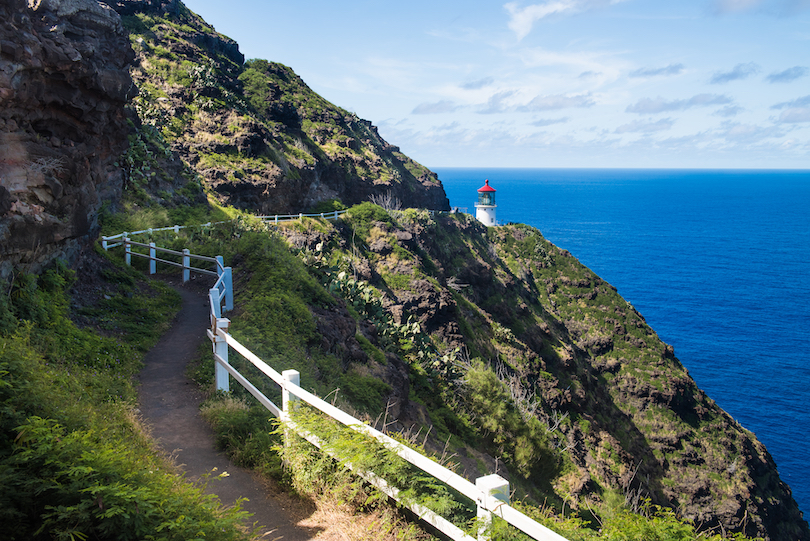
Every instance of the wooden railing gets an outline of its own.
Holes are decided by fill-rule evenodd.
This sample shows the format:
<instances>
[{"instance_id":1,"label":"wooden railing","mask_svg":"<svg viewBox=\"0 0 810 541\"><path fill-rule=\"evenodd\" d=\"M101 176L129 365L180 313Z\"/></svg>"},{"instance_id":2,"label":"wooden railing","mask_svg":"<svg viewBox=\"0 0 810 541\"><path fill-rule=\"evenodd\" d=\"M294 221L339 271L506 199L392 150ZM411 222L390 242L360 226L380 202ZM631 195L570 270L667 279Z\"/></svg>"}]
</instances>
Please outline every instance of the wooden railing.
<instances>
[{"instance_id":1,"label":"wooden railing","mask_svg":"<svg viewBox=\"0 0 810 541\"><path fill-rule=\"evenodd\" d=\"M229 332L230 320L222 317L223 313L233 308L233 292L231 267L225 267L221 255L214 258L190 254L187 249L180 252L156 247L154 243L146 244L133 242L126 236L115 236L125 248L125 259L129 265L131 255L150 259L150 273L154 274L158 262L183 268L184 282L191 271L217 276L217 281L209 291L210 320L211 326L206 333L212 342L215 365L216 390L228 392L230 388L230 375L262 404L270 413L284 421L291 430L317 447L322 446L318 437L298 427L290 415L299 400L306 403L353 430L375 439L389 450L424 472L434 477L476 504L479 528L477 538L469 535L448 520L423 506L401 498L399 491L373 472L354 470L358 475L407 508L451 539L459 541L487 541L489 528L495 515L538 541L567 541L565 538L533 520L509 504L510 493L508 481L496 474L480 477L473 483L440 464L397 441L300 387L299 373L294 370L276 371L234 338ZM233 349L279 386L282 394L282 407L278 407L228 361L229 349ZM214 263L216 271L189 266L190 258ZM182 257L182 264L157 258L156 252L167 253ZM148 254L132 251L133 246L149 249Z\"/></svg>"},{"instance_id":2,"label":"wooden railing","mask_svg":"<svg viewBox=\"0 0 810 541\"><path fill-rule=\"evenodd\" d=\"M210 290L212 311L215 304L219 318L223 312L233 310L233 284L231 267L224 266L224 260L222 256L213 257L191 254L189 250L184 249L180 252L155 246L155 243L141 243L130 240L127 236L117 236L113 237L102 237L102 244L105 250L124 245L125 252L124 257L126 265L131 265L132 256L149 260L149 274L155 274L157 270L157 263L183 268L183 282L189 282L191 271L217 277L215 284ZM190 266L192 259L213 263L213 270ZM156 257L158 252L176 256L182 260L179 262ZM121 242L111 244L106 241L112 238L121 238ZM143 253L131 248L139 247L148 251Z\"/></svg>"},{"instance_id":3,"label":"wooden railing","mask_svg":"<svg viewBox=\"0 0 810 541\"><path fill-rule=\"evenodd\" d=\"M177 233L182 229L191 228L209 227L220 224L229 223L234 220L228 220L226 221L210 222L202 224L190 226L184 226L176 225L159 228L150 228L138 231L129 232L125 232L115 235L101 237L102 246L105 250L122 245L122 241L114 242L120 239L126 238L131 238L132 236L146 234L150 235L157 232L170 231ZM346 210L336 211L331 212L310 214L301 213L297 214L279 215L261 215L255 217L266 223L271 223L276 224L300 219L306 217L333 220L346 213Z\"/></svg>"},{"instance_id":4,"label":"wooden railing","mask_svg":"<svg viewBox=\"0 0 810 541\"><path fill-rule=\"evenodd\" d=\"M567 541L563 537L535 521L509 505L509 482L496 474L480 477L473 483L427 457L415 451L300 387L298 371L288 370L279 373L240 343L228 332L230 320L214 316L212 311L212 328L208 330L208 336L212 340L217 373L217 390L229 391L227 374L231 375L274 415L283 421L299 435L320 449L322 444L316 436L296 426L291 416L295 402L301 400L351 429L380 441L385 447L424 472L429 474L471 500L476 504L480 528L477 540L489 539L487 533L493 516L498 516L538 541ZM423 506L401 499L398 490L373 472L355 471L359 475L426 521L453 540L477 541L451 522ZM282 408L278 407L227 361L229 348L233 349L278 385L282 392Z\"/></svg>"}]
</instances>

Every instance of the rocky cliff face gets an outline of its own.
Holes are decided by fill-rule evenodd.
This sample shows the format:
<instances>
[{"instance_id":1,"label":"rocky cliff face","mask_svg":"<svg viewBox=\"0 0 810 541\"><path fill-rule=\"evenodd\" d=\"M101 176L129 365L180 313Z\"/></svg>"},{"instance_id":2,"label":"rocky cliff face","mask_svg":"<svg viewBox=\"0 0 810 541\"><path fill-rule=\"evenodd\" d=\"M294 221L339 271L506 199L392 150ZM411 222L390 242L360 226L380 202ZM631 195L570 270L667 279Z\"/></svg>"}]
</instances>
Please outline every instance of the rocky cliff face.
<instances>
[{"instance_id":1,"label":"rocky cliff face","mask_svg":"<svg viewBox=\"0 0 810 541\"><path fill-rule=\"evenodd\" d=\"M345 226L339 222L326 228L288 228L288 240L305 253L331 252L322 259L347 264L347 271L382 292L385 309L401 324L413 316L438 350L428 367L434 382L421 392L414 370L390 360L377 364L352 343L357 334L385 348L373 327L335 312L313 309L331 351L341 351L346 369L374 374L392 389L379 400L390 405L385 414L406 427L431 425L443 432L437 447L439 453L449 434L462 440L470 427L483 434L477 442L455 450L459 457L474 457L465 464L470 478L476 477L482 449L505 460L499 471L511 479L520 494L527 482L538 490L537 501L559 497L571 508L596 509L611 490L633 507L646 498L673 509L705 530L736 532L772 540L810 539L810 531L766 447L703 393L675 356L673 348L662 342L640 314L610 286L566 252L546 241L536 229L521 224L488 229L468 215L430 216L425 212L377 213L363 225L351 210ZM476 407L488 391L472 385L475 364L464 359L481 358L506 400L519 410L521 421L510 426L507 415L495 421L490 409ZM525 429L538 421L546 436L531 443ZM455 347L462 352L442 375L443 359L454 358Z\"/></svg>"},{"instance_id":2,"label":"rocky cliff face","mask_svg":"<svg viewBox=\"0 0 810 541\"><path fill-rule=\"evenodd\" d=\"M58 255L71 259L94 231L97 214L103 202L121 197L122 175L114 163L126 146L127 132L124 106L137 92L127 69L134 56L118 13L93 0L10 0L0 3L0 256L0 276L6 276L14 264L24 264L34 271Z\"/></svg>"},{"instance_id":3,"label":"rocky cliff face","mask_svg":"<svg viewBox=\"0 0 810 541\"><path fill-rule=\"evenodd\" d=\"M263 213L302 212L323 199L337 198L348 204L388 195L406 207L448 209L448 201L436 176L383 140L372 125L316 96L290 68L269 61L245 61L234 42L217 33L178 1L142 0L6 0L0 10L0 278L18 264L35 271L57 255L71 259L94 234L100 205L119 200L124 187L176 205L199 199L199 190L183 190L196 173L222 202ZM412 314L444 354L458 347L490 363L504 387L533 408L532 415L550 430L548 455L572 464L553 479L554 489L582 507L606 489L671 505L699 523L776 539L809 539L810 533L766 449L700 391L669 349L614 289L530 228L515 226L487 230L474 221L409 212L407 219L375 221L356 236L350 228L293 232L295 245L306 250L329 244L342 246L355 274L384 291L385 307L400 324ZM442 424L460 434L465 413L475 422L476 412L464 410L464 383L459 383L460 411L451 413L444 402L431 411L409 398L409 375L403 362L374 367L355 337L379 344L372 323L357 326L347 311L337 315L314 309L326 350L345 342L345 364L360 363L389 384L402 422ZM501 425L487 443L493 456L505 453L522 436ZM528 463L511 465L511 473L533 483L551 478ZM139 87L128 125L125 106L136 94L133 78ZM195 170L183 169L180 157ZM473 447L463 452L478 458Z\"/></svg>"},{"instance_id":4,"label":"rocky cliff face","mask_svg":"<svg viewBox=\"0 0 810 541\"><path fill-rule=\"evenodd\" d=\"M157 128L178 154L197 171L221 202L263 214L304 212L322 200L337 199L348 205L388 195L406 207L417 207L448 210L450 204L436 175L406 156L380 137L373 125L317 96L289 67L262 60L246 62L233 41L221 35L178 1L120 0L112 4L123 15L138 59L132 75L142 92L134 104L143 122Z\"/></svg>"}]
</instances>

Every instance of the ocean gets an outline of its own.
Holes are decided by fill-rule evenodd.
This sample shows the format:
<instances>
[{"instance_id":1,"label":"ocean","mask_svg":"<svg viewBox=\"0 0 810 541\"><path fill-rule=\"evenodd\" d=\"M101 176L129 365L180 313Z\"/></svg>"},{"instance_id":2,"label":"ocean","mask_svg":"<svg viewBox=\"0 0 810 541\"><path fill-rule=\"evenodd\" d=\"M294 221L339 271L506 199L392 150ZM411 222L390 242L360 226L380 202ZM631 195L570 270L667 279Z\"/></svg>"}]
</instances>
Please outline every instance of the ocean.
<instances>
[{"instance_id":1,"label":"ocean","mask_svg":"<svg viewBox=\"0 0 810 541\"><path fill-rule=\"evenodd\" d=\"M639 310L663 341L674 346L676 355L704 391L764 443L775 460L782 480L789 484L806 519L810 517L810 339L810 171L757 170L525 169L434 168L445 188L452 206L465 207L473 214L477 190L488 178L496 193L498 223L519 222L537 227L549 241L567 250L606 281Z\"/></svg>"}]
</instances>

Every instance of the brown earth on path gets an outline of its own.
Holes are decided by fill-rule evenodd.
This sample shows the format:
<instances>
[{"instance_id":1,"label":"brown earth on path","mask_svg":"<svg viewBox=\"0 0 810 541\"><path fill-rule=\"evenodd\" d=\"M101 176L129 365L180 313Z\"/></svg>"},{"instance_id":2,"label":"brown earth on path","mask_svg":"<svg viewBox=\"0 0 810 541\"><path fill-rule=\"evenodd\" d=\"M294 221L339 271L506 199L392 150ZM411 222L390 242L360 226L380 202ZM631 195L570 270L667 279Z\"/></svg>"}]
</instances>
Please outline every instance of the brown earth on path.
<instances>
[{"instance_id":1,"label":"brown earth on path","mask_svg":"<svg viewBox=\"0 0 810 541\"><path fill-rule=\"evenodd\" d=\"M199 415L199 407L204 398L203 393L185 374L187 363L193 360L201 343L208 340L205 333L209 323L209 310L205 287L197 285L174 286L182 298L182 306L169 330L144 358L145 365L140 375L139 401L143 419L150 428L151 434L164 452L172 457L175 464L193 481L204 481L208 475L207 491L217 495L224 505L232 505L240 498L249 498L241 506L253 515L247 522L260 527L259 534L262 539L282 539L286 541L303 541L315 537L323 528L316 526L296 526L304 509L313 505L285 494L277 495L268 490L268 482L248 470L236 466L222 453L216 451L213 432ZM229 474L224 477L218 477L224 472Z\"/></svg>"}]
</instances>

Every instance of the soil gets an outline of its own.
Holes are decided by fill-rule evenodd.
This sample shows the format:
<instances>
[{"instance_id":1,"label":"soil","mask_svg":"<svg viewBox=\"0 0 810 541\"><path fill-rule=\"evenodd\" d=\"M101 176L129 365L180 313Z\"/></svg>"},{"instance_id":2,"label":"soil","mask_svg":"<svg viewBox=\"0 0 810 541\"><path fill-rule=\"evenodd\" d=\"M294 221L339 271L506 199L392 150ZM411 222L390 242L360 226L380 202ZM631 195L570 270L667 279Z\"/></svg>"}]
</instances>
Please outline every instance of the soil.
<instances>
[{"instance_id":1,"label":"soil","mask_svg":"<svg viewBox=\"0 0 810 541\"><path fill-rule=\"evenodd\" d=\"M201 343L207 341L206 332L209 322L209 310L204 287L194 284L172 284L182 297L182 306L171 327L145 358L145 366L140 375L139 399L143 418L157 444L191 480L202 482L208 479L206 490L217 495L224 505L232 505L238 498L249 498L241 506L253 515L246 526L259 526L259 538L299 541L315 538L323 528L316 526L305 527L297 525L307 513L307 509L314 513L314 505L287 495L274 493L271 483L251 472L236 466L223 454L215 450L214 436L210 428L199 415L199 407L204 397L199 388L185 374L187 363L193 359ZM225 471L229 476L218 477Z\"/></svg>"}]
</instances>

